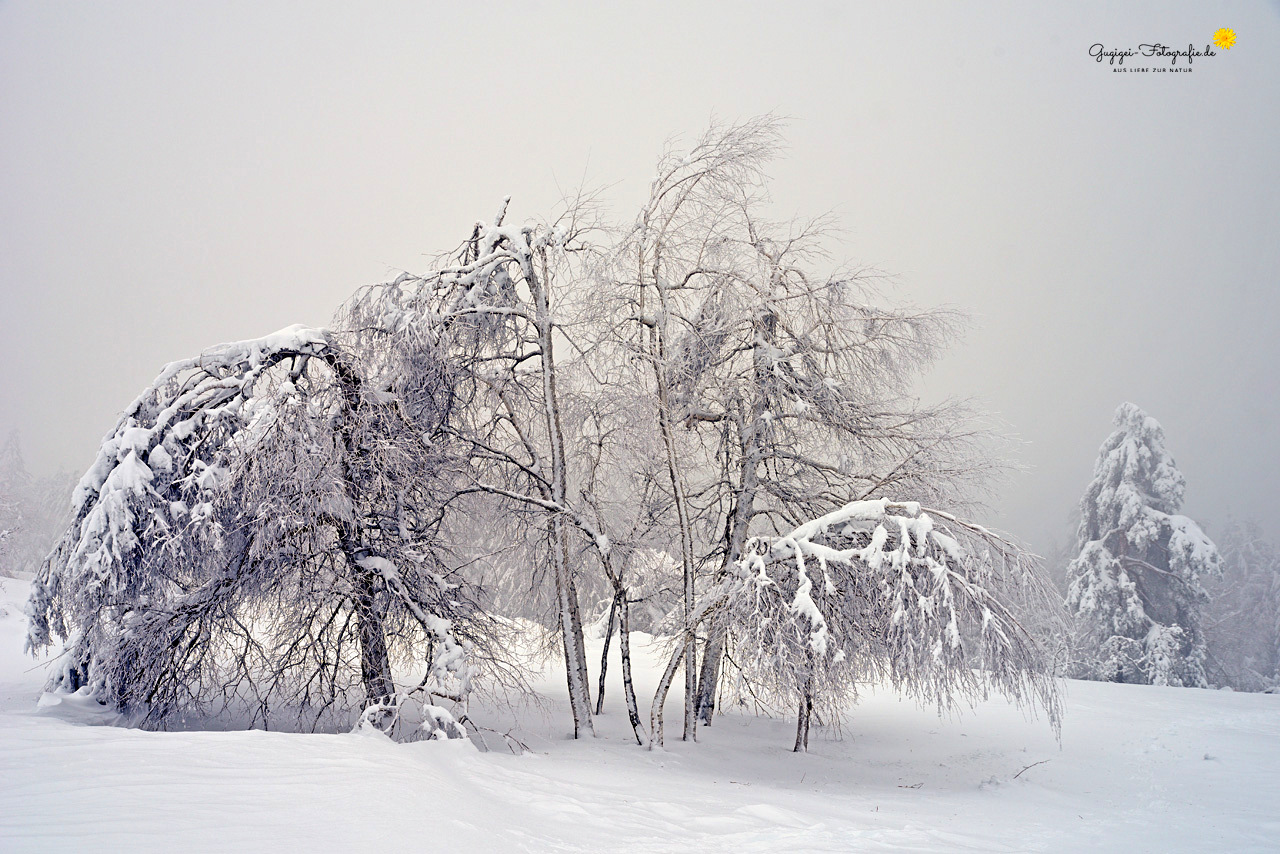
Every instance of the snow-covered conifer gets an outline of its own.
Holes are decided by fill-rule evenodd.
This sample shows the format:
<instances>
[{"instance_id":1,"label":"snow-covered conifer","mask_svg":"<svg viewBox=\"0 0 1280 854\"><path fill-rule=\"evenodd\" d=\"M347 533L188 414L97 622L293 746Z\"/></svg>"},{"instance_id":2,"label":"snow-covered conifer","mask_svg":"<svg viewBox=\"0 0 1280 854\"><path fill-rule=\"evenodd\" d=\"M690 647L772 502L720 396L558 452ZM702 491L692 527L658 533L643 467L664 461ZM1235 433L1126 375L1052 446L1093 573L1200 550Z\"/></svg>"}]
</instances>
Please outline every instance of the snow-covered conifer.
<instances>
[{"instance_id":1,"label":"snow-covered conifer","mask_svg":"<svg viewBox=\"0 0 1280 854\"><path fill-rule=\"evenodd\" d=\"M24 499L30 484L30 478L23 463L17 435L14 430L0 447L0 577L14 575L19 567L19 562L15 560L17 542L26 526L23 511Z\"/></svg>"},{"instance_id":2,"label":"snow-covered conifer","mask_svg":"<svg viewBox=\"0 0 1280 854\"><path fill-rule=\"evenodd\" d=\"M1184 499L1185 479L1166 450L1164 433L1159 423L1130 402L1118 407L1114 419L1116 429L1101 447L1093 478L1082 498L1077 557L1069 564L1067 606L1076 619L1076 651L1072 674L1080 678L1165 685L1203 687L1208 685L1205 668L1206 650L1200 615L1208 599L1201 580L1219 572L1221 560L1216 547L1193 520L1178 514Z\"/></svg>"}]
</instances>

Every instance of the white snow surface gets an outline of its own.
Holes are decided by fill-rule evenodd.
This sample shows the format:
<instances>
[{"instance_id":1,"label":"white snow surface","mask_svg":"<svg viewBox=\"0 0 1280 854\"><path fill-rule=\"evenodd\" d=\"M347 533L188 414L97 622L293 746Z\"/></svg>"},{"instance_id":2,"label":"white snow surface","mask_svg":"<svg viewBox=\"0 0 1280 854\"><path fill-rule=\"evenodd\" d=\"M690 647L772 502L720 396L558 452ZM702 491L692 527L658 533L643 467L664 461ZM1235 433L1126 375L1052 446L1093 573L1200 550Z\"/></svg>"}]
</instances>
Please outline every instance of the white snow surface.
<instances>
[{"instance_id":1,"label":"white snow surface","mask_svg":"<svg viewBox=\"0 0 1280 854\"><path fill-rule=\"evenodd\" d=\"M756 717L744 709L720 716L695 746L678 741L679 697L668 703L668 749L648 752L630 740L619 687L612 677L598 739L569 740L563 671L550 666L537 685L547 698L544 710L472 712L499 730L521 720L515 733L533 750L519 757L503 751L496 736L489 754L464 741L397 744L376 733L328 735L222 731L147 732L104 725L102 711L75 698L40 698L45 668L22 655L24 581L0 581L0 851L331 851L418 850L481 852L774 852L1275 851L1280 849L1280 696L1070 681L1061 746L1043 721L1030 720L999 698L955 719L940 719L885 690L868 691L839 733L815 729L807 756L790 753L795 722ZM646 703L662 661L659 645L635 636L638 691Z\"/></svg>"}]
</instances>

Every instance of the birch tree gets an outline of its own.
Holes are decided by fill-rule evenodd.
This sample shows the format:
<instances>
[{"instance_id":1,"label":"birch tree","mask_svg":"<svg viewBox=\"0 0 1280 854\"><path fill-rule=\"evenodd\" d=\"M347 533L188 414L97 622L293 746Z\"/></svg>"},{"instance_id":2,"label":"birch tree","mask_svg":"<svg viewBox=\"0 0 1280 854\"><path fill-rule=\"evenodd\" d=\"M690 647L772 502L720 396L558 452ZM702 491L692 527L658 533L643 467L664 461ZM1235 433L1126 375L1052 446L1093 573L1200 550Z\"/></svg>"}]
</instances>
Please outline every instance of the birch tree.
<instances>
[{"instance_id":1,"label":"birch tree","mask_svg":"<svg viewBox=\"0 0 1280 854\"><path fill-rule=\"evenodd\" d=\"M362 289L340 310L334 333L305 329L217 350L167 370L121 421L77 495L77 519L37 584L32 645L67 638L65 688L85 684L120 703L164 710L207 699L212 684L227 696L336 698L357 671L368 718L393 716L404 696L391 665L415 656L427 669L416 696L465 698L472 667L497 660L468 559L501 576L497 591L545 591L566 677L575 737L594 731L579 589L607 605L606 651L617 626L628 715L639 743L662 744L664 700L683 667L684 739L712 719L724 661L760 691L799 704L802 748L813 708L846 700L860 680L886 674L925 697L972 696L979 683L945 671L981 661L1009 691L1030 691L1035 653L1013 629L1005 585L1026 562L1010 543L947 514L893 501L905 496L960 511L994 468L985 434L957 403L922 406L910 393L915 378L956 332L956 315L889 304L873 289L874 276L827 264L827 222L770 222L765 168L779 146L779 123L768 117L710 130L687 151L667 150L635 220L614 232L600 228L591 197L578 196L551 220L508 225L507 202L432 270ZM642 600L654 626L676 639L643 728L630 671L631 606ZM163 692L124 683L127 656L147 656L149 673L168 673ZM173 647L144 649L132 628L145 618L167 627ZM214 673L223 653L245 663L286 653L287 668L239 664L230 678ZM833 591L815 592L803 562L820 553ZM912 587L929 591L912 612L884 604ZM819 622L848 647L814 642ZM267 645L245 614L273 623ZM304 605L290 609L270 597L276 588ZM286 637L320 639L281 647ZM172 568L193 554L190 571Z\"/></svg>"},{"instance_id":2,"label":"birch tree","mask_svg":"<svg viewBox=\"0 0 1280 854\"><path fill-rule=\"evenodd\" d=\"M782 536L752 538L724 581L707 598L710 607L722 610L727 633L738 651L738 664L757 698L791 702L798 709L795 752L806 750L814 707L825 708L827 720L836 720L861 685L885 682L921 702L935 702L942 711L960 701L984 698L993 686L1019 703L1044 708L1055 727L1060 713L1056 687L1042 648L1020 623L1010 604L1017 593L1048 597L1031 556L1009 540L945 512L923 508L918 503L883 500L855 501L795 528Z\"/></svg>"},{"instance_id":3,"label":"birch tree","mask_svg":"<svg viewBox=\"0 0 1280 854\"><path fill-rule=\"evenodd\" d=\"M64 648L50 679L50 690L86 691L145 726L162 726L189 714L233 714L275 726L292 714L313 726L341 720L356 700L384 724L410 694L435 711L432 695L464 700L475 674L474 662L492 651L490 629L462 578L450 569L435 539L434 472L447 464L439 447L430 441L431 421L385 384L367 381L351 351L325 330L292 327L268 337L211 348L196 358L173 363L129 406L76 489L73 522L34 580L28 646L36 651L62 638ZM398 661L423 673L415 688L397 689L391 665ZM460 734L442 713L426 716L432 732Z\"/></svg>"},{"instance_id":4,"label":"birch tree","mask_svg":"<svg viewBox=\"0 0 1280 854\"><path fill-rule=\"evenodd\" d=\"M630 380L649 389L662 442L685 581L682 607L686 636L680 655L685 667L685 737L689 738L694 713L711 723L726 630L721 622L710 621L700 675L695 674L692 638L697 589L725 578L754 534L776 534L851 501L889 493L954 499L992 470L993 462L982 450L982 436L956 403L922 408L909 394L914 377L954 335L958 319L953 313L878 305L868 277L847 269L821 273L826 222L772 223L761 214L768 200L764 169L778 147L779 123L768 117L733 126L713 128L686 152L673 149L661 158L647 203L617 248L604 287L622 346L650 376ZM676 670L668 668L653 704L653 728L657 731L666 688Z\"/></svg>"},{"instance_id":5,"label":"birch tree","mask_svg":"<svg viewBox=\"0 0 1280 854\"><path fill-rule=\"evenodd\" d=\"M533 512L542 522L534 526L551 569L557 629L566 664L568 688L575 737L593 731L587 664L570 529L585 535L604 562L608 560L612 540L597 528L571 488L571 465L565 433L565 392L556 350L564 344L558 289L575 280L576 254L589 250L582 240L581 206L572 207L563 219L546 225L516 228L505 225L507 199L491 224L479 222L456 260L422 276L402 276L395 282L362 292L347 309L351 327L388 329L425 348L440 352L454 373L457 393L464 397L451 431L468 449L470 483L459 492L501 499L518 512Z\"/></svg>"}]
</instances>

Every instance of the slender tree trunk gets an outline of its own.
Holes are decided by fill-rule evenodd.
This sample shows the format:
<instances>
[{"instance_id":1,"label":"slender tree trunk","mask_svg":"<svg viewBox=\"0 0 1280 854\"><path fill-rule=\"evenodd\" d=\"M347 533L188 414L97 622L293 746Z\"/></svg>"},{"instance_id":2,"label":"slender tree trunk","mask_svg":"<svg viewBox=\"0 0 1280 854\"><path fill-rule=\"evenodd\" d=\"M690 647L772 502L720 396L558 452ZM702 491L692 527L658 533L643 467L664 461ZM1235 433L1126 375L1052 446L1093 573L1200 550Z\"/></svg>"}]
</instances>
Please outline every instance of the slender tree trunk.
<instances>
[{"instance_id":1,"label":"slender tree trunk","mask_svg":"<svg viewBox=\"0 0 1280 854\"><path fill-rule=\"evenodd\" d=\"M595 715L603 714L603 705L605 696L608 655L618 609L619 599L624 597L625 593L617 592L611 603L606 633L604 640L596 702Z\"/></svg>"},{"instance_id":2,"label":"slender tree trunk","mask_svg":"<svg viewBox=\"0 0 1280 854\"><path fill-rule=\"evenodd\" d=\"M808 752L808 739L813 706L813 695L815 676L814 671L815 667L814 656L809 654L809 670L803 686L799 705L796 740L793 752Z\"/></svg>"},{"instance_id":3,"label":"slender tree trunk","mask_svg":"<svg viewBox=\"0 0 1280 854\"><path fill-rule=\"evenodd\" d=\"M564 520L558 513L551 516L552 533L551 547L561 636L564 648L568 687L575 739L585 730L594 735L589 690L589 680L579 604L568 558L569 553ZM567 463L558 400L553 328L547 289L545 256L543 260L543 276L539 278L530 253L522 258L522 270L535 304L535 321L542 364L543 410L549 443L552 470L550 474L551 498L558 505L567 506Z\"/></svg>"},{"instance_id":4,"label":"slender tree trunk","mask_svg":"<svg viewBox=\"0 0 1280 854\"><path fill-rule=\"evenodd\" d=\"M644 738L632 677L632 671L629 642L629 604L626 599L624 591L621 597L621 607L619 613L619 639L621 658L624 690L629 718L639 745L644 745Z\"/></svg>"},{"instance_id":5,"label":"slender tree trunk","mask_svg":"<svg viewBox=\"0 0 1280 854\"><path fill-rule=\"evenodd\" d=\"M663 319L653 326L652 344L660 430L663 439L680 536L682 569L682 611L684 622L683 656L685 661L685 682L683 740L696 740L696 693L697 687L696 636L691 622L694 606L694 574L693 541L686 496L678 462L678 454L675 442L666 370L665 320L667 309L665 293L657 280L655 270L655 286L659 295Z\"/></svg>"},{"instance_id":6,"label":"slender tree trunk","mask_svg":"<svg viewBox=\"0 0 1280 854\"><path fill-rule=\"evenodd\" d=\"M655 362L655 369L658 375L659 419L666 452L668 473L671 481L680 537L682 564L682 612L685 624L682 652L685 662L685 691L683 740L696 740L695 720L697 671L696 658L696 640L692 619L694 604L694 568L692 535L683 480L680 476L665 384L666 380L662 369ZM661 343L659 358L666 358Z\"/></svg>"},{"instance_id":7,"label":"slender tree trunk","mask_svg":"<svg viewBox=\"0 0 1280 854\"><path fill-rule=\"evenodd\" d=\"M756 339L753 350L753 370L755 393L746 422L739 422L739 435L742 455L733 509L728 525L725 559L717 579L721 580L735 562L741 559L755 512L755 501L759 485L759 466L765 455L765 447L767 424L764 416L769 407L769 392L772 381L768 351L776 344L777 316L773 310L767 308L754 315L753 324ZM704 726L712 725L727 626L722 618L712 620L698 684L697 713Z\"/></svg>"},{"instance_id":8,"label":"slender tree trunk","mask_svg":"<svg viewBox=\"0 0 1280 854\"><path fill-rule=\"evenodd\" d=\"M584 730L594 735L589 692L589 680L579 604L571 571L567 565L563 520L556 516L552 520L554 542L552 549L561 638L564 649L567 683L574 726L574 737L579 738Z\"/></svg>"},{"instance_id":9,"label":"slender tree trunk","mask_svg":"<svg viewBox=\"0 0 1280 854\"><path fill-rule=\"evenodd\" d=\"M698 718L706 726L710 726L713 719L727 632L727 615L717 614L709 625L706 646L699 674L696 705ZM742 476L733 514L731 520L725 559L716 581L722 580L733 564L741 558L754 506L754 497L757 481L755 461L753 457L744 461Z\"/></svg>"},{"instance_id":10,"label":"slender tree trunk","mask_svg":"<svg viewBox=\"0 0 1280 854\"><path fill-rule=\"evenodd\" d=\"M710 625L699 673L696 701L697 718L705 726L711 725L715 710L721 661L724 652L726 627L722 616L717 616Z\"/></svg>"},{"instance_id":11,"label":"slender tree trunk","mask_svg":"<svg viewBox=\"0 0 1280 854\"><path fill-rule=\"evenodd\" d=\"M390 697L395 693L385 635L384 622L389 605L387 596L379 597L380 577L360 565L360 560L368 554L365 544L367 532L359 521L341 524L337 531L345 561L352 576L354 591L353 599L361 650L361 676L366 695L364 704L366 708ZM348 363L334 357L329 363L339 381L343 395L342 423L338 431L345 452L342 462L342 476L344 491L352 506L358 508L361 491L358 481L361 469L355 463L363 461L368 454L353 431L362 406L360 377Z\"/></svg>"},{"instance_id":12,"label":"slender tree trunk","mask_svg":"<svg viewBox=\"0 0 1280 854\"><path fill-rule=\"evenodd\" d=\"M656 745L661 746L663 730L663 707L677 668L682 662L686 662L683 645L679 645L673 652L659 683L651 708L651 721L652 735L650 743L650 750ZM694 630L708 615L724 605L724 598L706 601L690 620L690 627Z\"/></svg>"},{"instance_id":13,"label":"slender tree trunk","mask_svg":"<svg viewBox=\"0 0 1280 854\"><path fill-rule=\"evenodd\" d=\"M722 580L732 566L742 557L755 507L755 497L759 484L758 467L762 453L760 429L765 406L762 398L754 405L751 424L743 433L743 456L732 514L730 518L725 557L716 581ZM698 683L697 713L704 726L710 726L713 719L721 665L726 641L727 624L725 615L718 615L711 622Z\"/></svg>"},{"instance_id":14,"label":"slender tree trunk","mask_svg":"<svg viewBox=\"0 0 1280 854\"><path fill-rule=\"evenodd\" d=\"M651 258L646 258L645 240L641 240L638 250L638 301L639 315L647 330L649 356L654 372L657 397L658 420L666 454L666 460L679 529L683 578L682 591L682 613L685 624L681 654L685 660L685 704L683 740L696 740L696 706L697 702L696 637L690 624L694 607L694 577L693 540L686 497L677 459L667 378L666 326L668 322L668 302L662 278L660 247L655 246ZM646 305L646 270L649 274L659 303L660 316L652 321L645 319ZM644 229L648 229L647 214Z\"/></svg>"},{"instance_id":15,"label":"slender tree trunk","mask_svg":"<svg viewBox=\"0 0 1280 854\"><path fill-rule=\"evenodd\" d=\"M664 733L663 720L664 705L677 668L684 659L684 648L682 644L674 650L662 675L651 708L651 738L649 747L651 751L655 746L662 746Z\"/></svg>"},{"instance_id":16,"label":"slender tree trunk","mask_svg":"<svg viewBox=\"0 0 1280 854\"><path fill-rule=\"evenodd\" d=\"M601 555L603 568L615 591L615 599L611 606L610 623L610 632L612 632L613 616L616 610L624 693L629 719L638 744L643 746L645 742L645 734L641 724L632 676L632 663L630 654L629 635L630 631L628 591L622 581L622 577L614 563L613 552L606 550ZM604 694L604 675L605 667L602 662L600 692L600 705ZM607 661L608 637L605 646L605 661ZM597 714L601 713L598 706Z\"/></svg>"}]
</instances>

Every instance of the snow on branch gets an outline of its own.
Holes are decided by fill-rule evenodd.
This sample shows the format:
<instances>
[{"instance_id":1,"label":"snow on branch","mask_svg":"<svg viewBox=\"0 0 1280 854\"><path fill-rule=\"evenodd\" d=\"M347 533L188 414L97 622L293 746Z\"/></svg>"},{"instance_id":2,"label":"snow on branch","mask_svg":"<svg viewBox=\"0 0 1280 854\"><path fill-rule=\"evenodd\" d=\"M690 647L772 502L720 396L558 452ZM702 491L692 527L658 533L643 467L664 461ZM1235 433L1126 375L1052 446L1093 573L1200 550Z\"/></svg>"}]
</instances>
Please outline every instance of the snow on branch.
<instances>
[{"instance_id":1,"label":"snow on branch","mask_svg":"<svg viewBox=\"0 0 1280 854\"><path fill-rule=\"evenodd\" d=\"M423 401L444 396L432 364L408 390L368 381L386 363L330 331L292 327L264 338L220 346L167 367L122 416L76 491L74 520L32 584L28 646L34 650L65 641L49 690L87 691L139 723L160 726L175 715L232 712L262 719L284 712L314 724L344 713L354 703L389 708L416 694L420 705L431 706L430 695L466 697L476 674L472 660L496 661L488 620L475 604L475 591L451 571L438 541L440 478L449 476L448 450L428 436L440 414ZM427 674L413 693L397 690L392 661L420 663L425 652Z\"/></svg>"},{"instance_id":2,"label":"snow on branch","mask_svg":"<svg viewBox=\"0 0 1280 854\"><path fill-rule=\"evenodd\" d=\"M802 525L784 536L752 538L729 578L719 589L739 652L737 662L749 676L771 685L778 699L793 697L814 679L815 693L834 703L864 682L883 679L920 700L948 708L958 699L979 699L992 685L1018 701L1041 706L1056 724L1059 701L1042 651L1014 614L1011 593L1039 586L1033 558L1010 541L982 527L914 503L879 499L853 502Z\"/></svg>"},{"instance_id":3,"label":"snow on branch","mask_svg":"<svg viewBox=\"0 0 1280 854\"><path fill-rule=\"evenodd\" d=\"M77 597L95 589L102 602L135 593L149 583L133 572L142 562L139 554L144 538L165 542L182 528L211 521L213 495L227 475L224 445L249 423L253 409L254 387L265 371L287 359L304 359L331 354L333 345L328 331L295 325L262 338L219 345L193 358L170 363L133 402L101 444L96 459L76 487L72 497L73 523L39 572L33 587L28 647L39 648L50 644L48 615L53 615L58 633L64 634L57 603L64 587L78 591Z\"/></svg>"}]
</instances>

